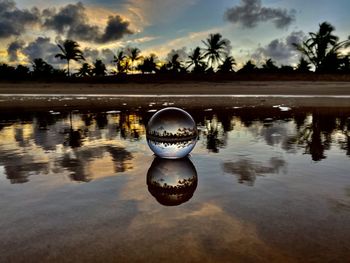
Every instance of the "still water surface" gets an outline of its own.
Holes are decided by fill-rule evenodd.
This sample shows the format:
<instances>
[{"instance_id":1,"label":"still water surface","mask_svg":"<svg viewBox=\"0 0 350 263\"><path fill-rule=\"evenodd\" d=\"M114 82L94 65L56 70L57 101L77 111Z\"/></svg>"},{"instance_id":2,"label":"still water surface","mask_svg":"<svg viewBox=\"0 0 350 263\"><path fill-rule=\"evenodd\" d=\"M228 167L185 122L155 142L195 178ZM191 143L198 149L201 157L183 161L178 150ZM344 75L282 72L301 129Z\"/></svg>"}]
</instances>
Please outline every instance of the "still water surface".
<instances>
[{"instance_id":1,"label":"still water surface","mask_svg":"<svg viewBox=\"0 0 350 263\"><path fill-rule=\"evenodd\" d=\"M47 110L34 112L1 112L0 120L0 262L69 262L133 262L137 261L156 262L160 261L179 262L349 262L350 251L350 109L338 109L238 108L234 109L206 107L186 110L195 118L199 132L199 141L188 159L173 162L155 158L146 144L145 126L154 112L148 108L126 107L122 109L109 109L92 112L77 109L70 111Z\"/></svg>"}]
</instances>

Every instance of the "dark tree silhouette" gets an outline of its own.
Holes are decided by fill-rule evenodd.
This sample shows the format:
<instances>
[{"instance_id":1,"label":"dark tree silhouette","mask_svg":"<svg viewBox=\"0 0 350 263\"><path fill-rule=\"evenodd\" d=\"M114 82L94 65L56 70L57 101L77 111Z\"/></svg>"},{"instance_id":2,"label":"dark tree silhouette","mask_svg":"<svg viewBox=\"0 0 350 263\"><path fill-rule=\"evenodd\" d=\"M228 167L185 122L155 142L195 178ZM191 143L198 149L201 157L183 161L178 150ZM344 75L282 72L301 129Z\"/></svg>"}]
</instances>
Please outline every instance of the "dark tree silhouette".
<instances>
[{"instance_id":1,"label":"dark tree silhouette","mask_svg":"<svg viewBox=\"0 0 350 263\"><path fill-rule=\"evenodd\" d=\"M80 69L78 70L77 75L79 77L83 77L92 76L92 69L91 65L87 63L83 63Z\"/></svg>"},{"instance_id":2,"label":"dark tree silhouette","mask_svg":"<svg viewBox=\"0 0 350 263\"><path fill-rule=\"evenodd\" d=\"M154 54L152 54L147 57L144 58L141 64L139 64L138 68L143 74L146 73L152 73L157 72L157 65L158 59L156 55Z\"/></svg>"},{"instance_id":3,"label":"dark tree silhouette","mask_svg":"<svg viewBox=\"0 0 350 263\"><path fill-rule=\"evenodd\" d=\"M92 72L94 76L99 76L99 77L107 75L106 74L106 67L104 63L102 62L103 61L98 59L94 62Z\"/></svg>"},{"instance_id":4,"label":"dark tree silhouette","mask_svg":"<svg viewBox=\"0 0 350 263\"><path fill-rule=\"evenodd\" d=\"M341 71L346 73L350 73L350 54L345 56L340 60L340 69Z\"/></svg>"},{"instance_id":5,"label":"dark tree silhouette","mask_svg":"<svg viewBox=\"0 0 350 263\"><path fill-rule=\"evenodd\" d=\"M350 39L343 41L339 42L339 38L332 33L336 30L329 22L324 22L319 25L319 29L317 33L311 32L309 34L309 38L305 41L300 44L293 44L302 54L306 56L309 60L315 67L316 72L325 72L337 70L339 67L339 59L341 59L340 50L348 46L350 42Z\"/></svg>"},{"instance_id":6,"label":"dark tree silhouette","mask_svg":"<svg viewBox=\"0 0 350 263\"><path fill-rule=\"evenodd\" d=\"M117 70L117 72L121 74L122 73L127 73L131 66L129 62L128 58L124 50L123 49L119 49L121 50L118 50L117 55L114 56L113 63L115 63Z\"/></svg>"},{"instance_id":7,"label":"dark tree silhouette","mask_svg":"<svg viewBox=\"0 0 350 263\"><path fill-rule=\"evenodd\" d=\"M229 56L227 55L223 62L219 67L219 72L224 73L232 72L234 71L234 67L236 64L235 59L231 56Z\"/></svg>"},{"instance_id":8,"label":"dark tree silhouette","mask_svg":"<svg viewBox=\"0 0 350 263\"><path fill-rule=\"evenodd\" d=\"M0 65L0 80L4 79L8 80L9 79L13 79L15 74L15 68L4 63Z\"/></svg>"},{"instance_id":9,"label":"dark tree silhouette","mask_svg":"<svg viewBox=\"0 0 350 263\"><path fill-rule=\"evenodd\" d=\"M270 58L265 61L265 62L262 66L263 72L272 73L274 73L278 71L278 67L276 66L274 61Z\"/></svg>"},{"instance_id":10,"label":"dark tree silhouette","mask_svg":"<svg viewBox=\"0 0 350 263\"><path fill-rule=\"evenodd\" d=\"M182 73L186 72L186 70L183 66L183 65L182 61L180 61L178 52L177 54L176 52L175 54L173 54L171 58L166 65L166 67L170 72L174 73L178 73L182 72Z\"/></svg>"},{"instance_id":11,"label":"dark tree silhouette","mask_svg":"<svg viewBox=\"0 0 350 263\"><path fill-rule=\"evenodd\" d=\"M204 41L202 41L205 46L204 53L204 57L207 58L211 68L213 68L214 65L219 66L220 62L222 62L224 57L228 55L228 51L230 43L228 39L223 39L221 34L217 33L215 34L210 34L208 38Z\"/></svg>"},{"instance_id":12,"label":"dark tree silhouette","mask_svg":"<svg viewBox=\"0 0 350 263\"><path fill-rule=\"evenodd\" d=\"M253 73L257 71L257 68L255 64L250 60L248 61L247 61L245 65L239 70L239 72L244 73Z\"/></svg>"},{"instance_id":13,"label":"dark tree silhouette","mask_svg":"<svg viewBox=\"0 0 350 263\"><path fill-rule=\"evenodd\" d=\"M18 78L22 79L20 78L25 78L29 76L30 71L29 67L22 65L18 65L15 70L15 74Z\"/></svg>"},{"instance_id":14,"label":"dark tree silhouette","mask_svg":"<svg viewBox=\"0 0 350 263\"><path fill-rule=\"evenodd\" d=\"M67 62L67 73L69 77L70 75L70 60L78 61L81 60L85 60L83 53L79 48L80 47L78 43L75 41L67 39L63 43L63 45L59 44L56 45L60 48L60 49L62 53L56 54L55 56L56 58L60 58L62 60L66 60Z\"/></svg>"},{"instance_id":15,"label":"dark tree silhouette","mask_svg":"<svg viewBox=\"0 0 350 263\"><path fill-rule=\"evenodd\" d=\"M201 49L200 47L196 47L188 57L189 59L187 62L188 66L187 69L191 67L193 67L192 71L190 72L197 73L202 73L206 71L207 66L204 60L204 56L201 51Z\"/></svg>"},{"instance_id":16,"label":"dark tree silhouette","mask_svg":"<svg viewBox=\"0 0 350 263\"><path fill-rule=\"evenodd\" d=\"M33 70L33 76L42 78L43 77L47 77L53 74L54 68L49 64L42 59L40 58L36 58L38 59L34 59L32 64Z\"/></svg>"},{"instance_id":17,"label":"dark tree silhouette","mask_svg":"<svg viewBox=\"0 0 350 263\"><path fill-rule=\"evenodd\" d=\"M292 66L288 65L281 65L281 66L278 70L278 72L285 74L289 74L294 72L294 68Z\"/></svg>"},{"instance_id":18,"label":"dark tree silhouette","mask_svg":"<svg viewBox=\"0 0 350 263\"><path fill-rule=\"evenodd\" d=\"M141 50L139 48L135 47L132 47L127 49L127 55L131 63L131 70L133 74L136 68L135 65L135 61L136 62L143 58L142 57L140 54L141 54Z\"/></svg>"},{"instance_id":19,"label":"dark tree silhouette","mask_svg":"<svg viewBox=\"0 0 350 263\"><path fill-rule=\"evenodd\" d=\"M304 73L310 72L311 67L309 62L303 57L301 57L297 66L296 69L297 72Z\"/></svg>"}]
</instances>

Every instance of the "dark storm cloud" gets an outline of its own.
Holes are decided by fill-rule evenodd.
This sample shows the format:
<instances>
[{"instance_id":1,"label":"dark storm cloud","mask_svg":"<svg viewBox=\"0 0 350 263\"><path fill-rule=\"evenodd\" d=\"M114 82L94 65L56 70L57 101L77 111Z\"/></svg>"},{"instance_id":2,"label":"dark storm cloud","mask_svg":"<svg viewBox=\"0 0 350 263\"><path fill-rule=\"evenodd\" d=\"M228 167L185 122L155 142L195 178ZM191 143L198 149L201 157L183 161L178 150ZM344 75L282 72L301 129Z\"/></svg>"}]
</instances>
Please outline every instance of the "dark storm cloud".
<instances>
[{"instance_id":1,"label":"dark storm cloud","mask_svg":"<svg viewBox=\"0 0 350 263\"><path fill-rule=\"evenodd\" d=\"M270 58L278 62L289 63L291 59L295 58L298 53L292 43L300 43L303 39L305 35L302 31L296 31L298 32L293 32L284 39L276 39L272 40L269 44L264 47L261 47L256 50L252 56L256 60L260 60Z\"/></svg>"},{"instance_id":2,"label":"dark storm cloud","mask_svg":"<svg viewBox=\"0 0 350 263\"><path fill-rule=\"evenodd\" d=\"M121 17L118 15L114 16L109 17L107 25L102 35L96 39L97 41L98 42L103 43L121 39L124 35L134 33L128 28L129 26L129 22L125 21L123 21Z\"/></svg>"},{"instance_id":3,"label":"dark storm cloud","mask_svg":"<svg viewBox=\"0 0 350 263\"><path fill-rule=\"evenodd\" d=\"M89 48L85 48L83 51L85 60L91 63L92 62L99 58L99 51L96 49Z\"/></svg>"},{"instance_id":4,"label":"dark storm cloud","mask_svg":"<svg viewBox=\"0 0 350 263\"><path fill-rule=\"evenodd\" d=\"M59 11L52 9L46 9L43 11L44 21L43 26L60 34L66 34L68 38L85 41L91 41L97 43L104 43L121 39L125 34L132 34L132 32L129 28L129 22L125 21L118 15L109 17L107 24L102 32L98 26L89 24L89 20L86 14L84 5L80 2L76 4L69 4L59 9Z\"/></svg>"},{"instance_id":5,"label":"dark storm cloud","mask_svg":"<svg viewBox=\"0 0 350 263\"><path fill-rule=\"evenodd\" d=\"M12 42L8 45L7 51L9 59L10 62L17 61L18 59L18 51L22 50L25 44L25 42L21 40L16 40Z\"/></svg>"},{"instance_id":6,"label":"dark storm cloud","mask_svg":"<svg viewBox=\"0 0 350 263\"><path fill-rule=\"evenodd\" d=\"M83 50L84 56L85 58L88 63L92 63L97 59L103 60L101 61L106 64L111 64L114 58L114 54L115 55L111 49L103 49L99 51L100 50L90 48L86 48Z\"/></svg>"},{"instance_id":7,"label":"dark storm cloud","mask_svg":"<svg viewBox=\"0 0 350 263\"><path fill-rule=\"evenodd\" d=\"M28 26L36 24L40 22L40 13L38 9L34 8L30 10L25 9L21 10L16 7L16 3L12 0L0 0L0 38L7 38L13 36L18 36L25 32Z\"/></svg>"},{"instance_id":8,"label":"dark storm cloud","mask_svg":"<svg viewBox=\"0 0 350 263\"><path fill-rule=\"evenodd\" d=\"M227 9L224 15L225 19L233 23L241 23L244 27L251 28L255 27L261 22L272 21L277 28L283 28L289 26L295 19L295 10L289 10L278 8L271 8L262 6L261 0L241 0L241 4L237 6Z\"/></svg>"},{"instance_id":9,"label":"dark storm cloud","mask_svg":"<svg viewBox=\"0 0 350 263\"><path fill-rule=\"evenodd\" d=\"M23 48L22 52L32 61L37 58L41 58L47 62L51 64L60 64L64 63L64 62L54 57L56 53L60 53L60 51L57 46L56 44L51 43L51 42L50 38L44 37L38 37L35 41L31 42L26 46Z\"/></svg>"}]
</instances>

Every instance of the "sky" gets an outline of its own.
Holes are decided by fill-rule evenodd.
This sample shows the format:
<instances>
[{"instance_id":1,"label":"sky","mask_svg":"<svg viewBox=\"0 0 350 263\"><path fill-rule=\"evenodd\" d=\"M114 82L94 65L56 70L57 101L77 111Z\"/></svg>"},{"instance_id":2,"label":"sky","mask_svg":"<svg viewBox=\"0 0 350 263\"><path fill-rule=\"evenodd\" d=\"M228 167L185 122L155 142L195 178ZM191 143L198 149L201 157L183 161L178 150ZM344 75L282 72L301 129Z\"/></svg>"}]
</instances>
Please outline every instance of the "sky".
<instances>
[{"instance_id":1,"label":"sky","mask_svg":"<svg viewBox=\"0 0 350 263\"><path fill-rule=\"evenodd\" d=\"M56 44L68 38L75 40L80 44L89 62L99 58L108 64L120 47L135 46L141 49L143 56L154 52L161 60L166 60L169 53L178 51L183 58L197 46L203 46L202 41L211 33L220 33L231 42L231 52L239 67L251 58L259 65L269 57L279 64L295 64L300 57L291 44L304 40L309 32L317 31L318 25L324 21L330 22L336 29L335 33L344 41L350 34L350 0L296 0L290 1L280 0L123 0L0 0L0 61L12 64L29 64L34 58L41 57L50 63L59 67L65 63L53 57L59 51Z\"/></svg>"}]
</instances>

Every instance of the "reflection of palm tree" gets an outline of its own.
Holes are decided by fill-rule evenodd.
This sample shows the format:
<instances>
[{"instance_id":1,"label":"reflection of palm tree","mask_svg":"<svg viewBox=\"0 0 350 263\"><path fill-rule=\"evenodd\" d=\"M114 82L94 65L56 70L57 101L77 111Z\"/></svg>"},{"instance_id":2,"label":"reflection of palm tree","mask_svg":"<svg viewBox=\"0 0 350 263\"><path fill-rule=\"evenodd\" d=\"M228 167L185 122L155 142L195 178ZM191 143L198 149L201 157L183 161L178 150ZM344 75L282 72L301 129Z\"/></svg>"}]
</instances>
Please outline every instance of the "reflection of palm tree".
<instances>
[{"instance_id":1,"label":"reflection of palm tree","mask_svg":"<svg viewBox=\"0 0 350 263\"><path fill-rule=\"evenodd\" d=\"M219 152L219 148L223 148L226 144L226 133L221 129L220 125L217 121L215 117L214 119L206 121L206 130L207 130L206 134L207 144L206 146L208 150L217 153Z\"/></svg>"},{"instance_id":2,"label":"reflection of palm tree","mask_svg":"<svg viewBox=\"0 0 350 263\"><path fill-rule=\"evenodd\" d=\"M289 139L290 143L294 143L305 146L305 153L311 155L313 161L319 161L326 158L325 154L325 150L330 149L331 142L332 140L331 136L337 125L334 117L321 116L317 114L313 114L312 119L312 123L300 128L298 133L295 138L293 137Z\"/></svg>"},{"instance_id":3,"label":"reflection of palm tree","mask_svg":"<svg viewBox=\"0 0 350 263\"><path fill-rule=\"evenodd\" d=\"M105 128L108 124L108 122L107 115L104 113L97 113L95 116L95 118L97 126L101 129Z\"/></svg>"},{"instance_id":4,"label":"reflection of palm tree","mask_svg":"<svg viewBox=\"0 0 350 263\"><path fill-rule=\"evenodd\" d=\"M67 60L67 73L69 77L70 75L70 60L74 60L77 61L81 60L85 60L83 53L79 48L80 47L78 43L76 41L70 40L65 40L63 43L63 45L59 44L58 45L62 53L58 54L55 55L56 58L60 58L62 60Z\"/></svg>"},{"instance_id":5,"label":"reflection of palm tree","mask_svg":"<svg viewBox=\"0 0 350 263\"><path fill-rule=\"evenodd\" d=\"M214 64L218 65L223 59L223 57L227 55L229 46L229 42L227 39L223 39L221 34L217 33L215 34L210 34L208 38L204 41L203 42L206 47L204 50L205 50L204 57L207 58L209 63L212 68Z\"/></svg>"},{"instance_id":6,"label":"reflection of palm tree","mask_svg":"<svg viewBox=\"0 0 350 263\"><path fill-rule=\"evenodd\" d=\"M70 128L68 136L68 143L70 147L74 148L81 147L82 145L82 137L81 130L74 130L73 127L72 113L70 111Z\"/></svg>"}]
</instances>

